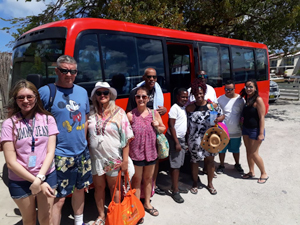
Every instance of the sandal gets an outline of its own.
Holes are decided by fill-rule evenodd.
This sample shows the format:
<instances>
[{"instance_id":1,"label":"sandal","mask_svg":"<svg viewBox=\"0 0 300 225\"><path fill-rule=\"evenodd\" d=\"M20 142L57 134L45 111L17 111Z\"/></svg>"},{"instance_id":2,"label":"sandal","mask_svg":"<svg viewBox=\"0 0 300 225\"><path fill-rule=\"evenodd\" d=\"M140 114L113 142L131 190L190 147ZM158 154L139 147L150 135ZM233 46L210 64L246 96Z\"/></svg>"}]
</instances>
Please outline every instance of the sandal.
<instances>
[{"instance_id":1,"label":"sandal","mask_svg":"<svg viewBox=\"0 0 300 225\"><path fill-rule=\"evenodd\" d=\"M138 222L137 224L143 224L144 222L144 218L141 218Z\"/></svg>"},{"instance_id":2,"label":"sandal","mask_svg":"<svg viewBox=\"0 0 300 225\"><path fill-rule=\"evenodd\" d=\"M191 193L193 194L197 194L198 192L198 187L192 187L190 190Z\"/></svg>"},{"instance_id":3,"label":"sandal","mask_svg":"<svg viewBox=\"0 0 300 225\"><path fill-rule=\"evenodd\" d=\"M259 178L257 182L257 183L262 184L266 183L266 181L270 178L268 177L266 178Z\"/></svg>"},{"instance_id":4,"label":"sandal","mask_svg":"<svg viewBox=\"0 0 300 225\"><path fill-rule=\"evenodd\" d=\"M209 188L208 186L208 192L209 190L210 194L215 195L217 194L217 190L214 188Z\"/></svg>"},{"instance_id":5,"label":"sandal","mask_svg":"<svg viewBox=\"0 0 300 225\"><path fill-rule=\"evenodd\" d=\"M98 217L94 223L91 225L105 225L105 221L100 217Z\"/></svg>"},{"instance_id":6,"label":"sandal","mask_svg":"<svg viewBox=\"0 0 300 225\"><path fill-rule=\"evenodd\" d=\"M250 172L241 176L243 177L241 178L246 179L251 179L255 177L255 175L252 175Z\"/></svg>"},{"instance_id":7,"label":"sandal","mask_svg":"<svg viewBox=\"0 0 300 225\"><path fill-rule=\"evenodd\" d=\"M149 209L144 207L145 211L149 213L150 215L154 216L158 216L159 214L158 210L153 207L154 208Z\"/></svg>"}]
</instances>

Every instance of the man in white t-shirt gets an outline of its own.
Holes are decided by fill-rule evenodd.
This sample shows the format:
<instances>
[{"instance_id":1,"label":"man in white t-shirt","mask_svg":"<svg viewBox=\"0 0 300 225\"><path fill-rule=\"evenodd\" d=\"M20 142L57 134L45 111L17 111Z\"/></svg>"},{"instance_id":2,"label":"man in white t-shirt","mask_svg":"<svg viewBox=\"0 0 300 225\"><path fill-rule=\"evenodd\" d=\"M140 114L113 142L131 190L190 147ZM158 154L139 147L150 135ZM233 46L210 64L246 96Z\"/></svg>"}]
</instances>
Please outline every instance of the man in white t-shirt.
<instances>
[{"instance_id":1,"label":"man in white t-shirt","mask_svg":"<svg viewBox=\"0 0 300 225\"><path fill-rule=\"evenodd\" d=\"M243 174L244 172L239 162L240 155L239 151L241 143L241 136L242 134L240 124L239 124L242 111L245 103L243 98L241 98L239 94L235 93L235 85L232 80L228 80L225 85L225 94L218 98L218 103L222 109L225 115L225 122L227 126L230 138L228 145L220 153L219 151L220 164L217 170L217 174L223 174L225 167L224 163L225 159L225 154L227 150L232 153L235 161L234 167L239 173Z\"/></svg>"},{"instance_id":2,"label":"man in white t-shirt","mask_svg":"<svg viewBox=\"0 0 300 225\"><path fill-rule=\"evenodd\" d=\"M203 71L198 72L198 77L196 78L200 78L203 79L204 83L205 83L207 88L204 98L205 100L210 99L212 102L217 103L217 100L216 93L213 87L207 84L207 79L208 77L205 71L201 70ZM189 95L188 104L189 104L194 101L195 101L195 99L193 94L191 94L191 88L188 89Z\"/></svg>"}]
</instances>

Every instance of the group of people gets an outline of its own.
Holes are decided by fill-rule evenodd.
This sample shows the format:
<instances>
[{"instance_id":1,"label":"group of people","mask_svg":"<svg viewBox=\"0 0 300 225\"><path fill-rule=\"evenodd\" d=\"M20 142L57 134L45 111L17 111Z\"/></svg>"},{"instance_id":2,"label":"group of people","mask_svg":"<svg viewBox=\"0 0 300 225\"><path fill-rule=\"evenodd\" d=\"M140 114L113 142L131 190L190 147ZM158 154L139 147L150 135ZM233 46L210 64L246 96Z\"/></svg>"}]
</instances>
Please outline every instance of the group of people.
<instances>
[{"instance_id":1,"label":"group of people","mask_svg":"<svg viewBox=\"0 0 300 225\"><path fill-rule=\"evenodd\" d=\"M90 96L93 105L90 109L87 91L74 83L77 72L77 64L74 58L64 54L58 58L55 70L58 77L55 87L55 97L48 86L43 86L39 90L31 83L25 80L18 81L12 90L9 108L9 118L2 123L1 142L9 173L9 192L20 210L24 225L34 225L38 216L39 223L59 225L61 220L61 212L66 197L72 194L72 204L75 225L83 225L84 191L93 183L95 190L95 200L99 214L93 225L105 225L105 189L107 184L112 197L119 171L130 173L132 187L136 190L135 195L143 200L145 211L154 216L159 216L159 211L152 206L150 199L153 193L165 194L155 183L159 169L159 163L156 145L156 133L164 133L166 128L160 117L168 111L164 106L163 92L157 82L157 75L154 68L146 68L142 81L131 91L126 111L116 105L117 91L106 82L97 82ZM247 81L240 95L236 94L234 82L228 81L225 85L225 94L217 99L213 88L206 83L207 75L201 70L189 89L181 88L177 89L176 102L169 111L169 128L166 134L170 147L169 156L172 182L171 195L175 202L184 203L178 184L179 172L184 163L186 152L190 151L193 184L190 192L196 195L198 191L198 173L199 161L204 160L204 170L208 178L207 188L212 195L218 194L212 183L215 173L214 157L218 154L206 151L200 144L206 130L211 127L210 112L215 110L218 114L213 124L224 121L229 129L230 141L228 145L220 154L220 164L216 172L220 174L225 169L224 162L226 149L232 152L236 163L234 168L243 173L239 160L239 150L242 134L247 153L249 173L242 175L246 179L254 177L254 163L262 171L257 183L265 183L268 178L263 162L258 153L260 145L264 138L264 121L265 107L262 99L258 94L257 83L253 80ZM117 190L114 201L117 203L122 190ZM243 129L238 125L243 117ZM38 209L38 215L36 215L36 201ZM145 222L143 217L138 224ZM54 104L49 104L51 98Z\"/></svg>"}]
</instances>

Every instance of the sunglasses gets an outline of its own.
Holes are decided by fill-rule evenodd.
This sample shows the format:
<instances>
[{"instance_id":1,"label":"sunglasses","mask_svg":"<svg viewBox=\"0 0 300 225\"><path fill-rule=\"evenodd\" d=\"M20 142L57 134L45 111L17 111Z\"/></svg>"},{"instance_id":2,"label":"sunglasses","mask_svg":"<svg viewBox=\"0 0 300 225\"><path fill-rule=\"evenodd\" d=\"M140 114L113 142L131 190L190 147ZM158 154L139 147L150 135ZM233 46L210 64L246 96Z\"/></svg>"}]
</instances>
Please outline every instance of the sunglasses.
<instances>
[{"instance_id":1,"label":"sunglasses","mask_svg":"<svg viewBox=\"0 0 300 225\"><path fill-rule=\"evenodd\" d=\"M198 75L198 78L203 78L207 79L208 77L208 75L204 74L206 75Z\"/></svg>"},{"instance_id":2,"label":"sunglasses","mask_svg":"<svg viewBox=\"0 0 300 225\"><path fill-rule=\"evenodd\" d=\"M29 101L33 101L35 99L35 95L26 95L28 96L20 95L22 96L17 96L16 99L20 101L24 101L25 99L25 98Z\"/></svg>"},{"instance_id":3,"label":"sunglasses","mask_svg":"<svg viewBox=\"0 0 300 225\"><path fill-rule=\"evenodd\" d=\"M135 95L136 100L137 99L141 99L142 98L144 100L146 100L148 96L146 95Z\"/></svg>"},{"instance_id":4,"label":"sunglasses","mask_svg":"<svg viewBox=\"0 0 300 225\"><path fill-rule=\"evenodd\" d=\"M109 90L104 91L103 92L101 91L97 91L95 92L97 96L101 96L103 94L105 96L107 96L109 94Z\"/></svg>"},{"instance_id":5,"label":"sunglasses","mask_svg":"<svg viewBox=\"0 0 300 225\"><path fill-rule=\"evenodd\" d=\"M157 76L146 75L148 76L145 76L149 79L154 78L152 79L157 79Z\"/></svg>"},{"instance_id":6,"label":"sunglasses","mask_svg":"<svg viewBox=\"0 0 300 225\"><path fill-rule=\"evenodd\" d=\"M79 71L75 70L70 70L66 69L58 68L59 71L65 75L66 75L70 72L71 75L74 75Z\"/></svg>"},{"instance_id":7,"label":"sunglasses","mask_svg":"<svg viewBox=\"0 0 300 225\"><path fill-rule=\"evenodd\" d=\"M225 91L233 91L235 89L233 88L225 88Z\"/></svg>"},{"instance_id":8,"label":"sunglasses","mask_svg":"<svg viewBox=\"0 0 300 225\"><path fill-rule=\"evenodd\" d=\"M247 91L247 89L253 89L255 87L251 86L246 86L244 87Z\"/></svg>"}]
</instances>

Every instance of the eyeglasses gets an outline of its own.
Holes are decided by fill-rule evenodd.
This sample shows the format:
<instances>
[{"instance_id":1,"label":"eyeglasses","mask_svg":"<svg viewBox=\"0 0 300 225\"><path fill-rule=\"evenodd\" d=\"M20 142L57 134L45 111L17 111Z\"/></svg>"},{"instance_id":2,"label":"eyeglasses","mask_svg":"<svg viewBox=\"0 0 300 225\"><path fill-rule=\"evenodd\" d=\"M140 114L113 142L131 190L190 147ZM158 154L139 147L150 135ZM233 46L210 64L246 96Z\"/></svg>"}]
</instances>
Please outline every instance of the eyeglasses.
<instances>
[{"instance_id":1,"label":"eyeglasses","mask_svg":"<svg viewBox=\"0 0 300 225\"><path fill-rule=\"evenodd\" d=\"M141 99L142 98L144 100L146 100L148 96L146 95L135 95L136 100L137 99Z\"/></svg>"},{"instance_id":2,"label":"eyeglasses","mask_svg":"<svg viewBox=\"0 0 300 225\"><path fill-rule=\"evenodd\" d=\"M152 79L157 79L157 76L146 75L148 76L145 76L149 79L154 78Z\"/></svg>"},{"instance_id":3,"label":"eyeglasses","mask_svg":"<svg viewBox=\"0 0 300 225\"><path fill-rule=\"evenodd\" d=\"M109 90L104 91L103 92L101 91L97 91L95 92L97 96L101 96L103 94L105 96L107 96L109 94Z\"/></svg>"},{"instance_id":4,"label":"eyeglasses","mask_svg":"<svg viewBox=\"0 0 300 225\"><path fill-rule=\"evenodd\" d=\"M33 101L35 99L35 95L29 95L25 96L23 95L19 95L21 96L17 96L16 99L20 101L24 101L25 99L25 98L29 101Z\"/></svg>"},{"instance_id":5,"label":"eyeglasses","mask_svg":"<svg viewBox=\"0 0 300 225\"><path fill-rule=\"evenodd\" d=\"M233 91L235 89L233 88L225 88L225 91Z\"/></svg>"},{"instance_id":6,"label":"eyeglasses","mask_svg":"<svg viewBox=\"0 0 300 225\"><path fill-rule=\"evenodd\" d=\"M65 75L66 75L70 72L71 75L74 75L79 71L75 70L70 70L66 69L58 68L60 72L64 74Z\"/></svg>"},{"instance_id":7,"label":"eyeglasses","mask_svg":"<svg viewBox=\"0 0 300 225\"><path fill-rule=\"evenodd\" d=\"M208 77L208 75L204 74L205 75L202 74L197 76L199 77L197 78L203 78L207 79Z\"/></svg>"},{"instance_id":8,"label":"eyeglasses","mask_svg":"<svg viewBox=\"0 0 300 225\"><path fill-rule=\"evenodd\" d=\"M247 89L253 89L255 87L251 86L246 86L244 87L247 91Z\"/></svg>"}]
</instances>

